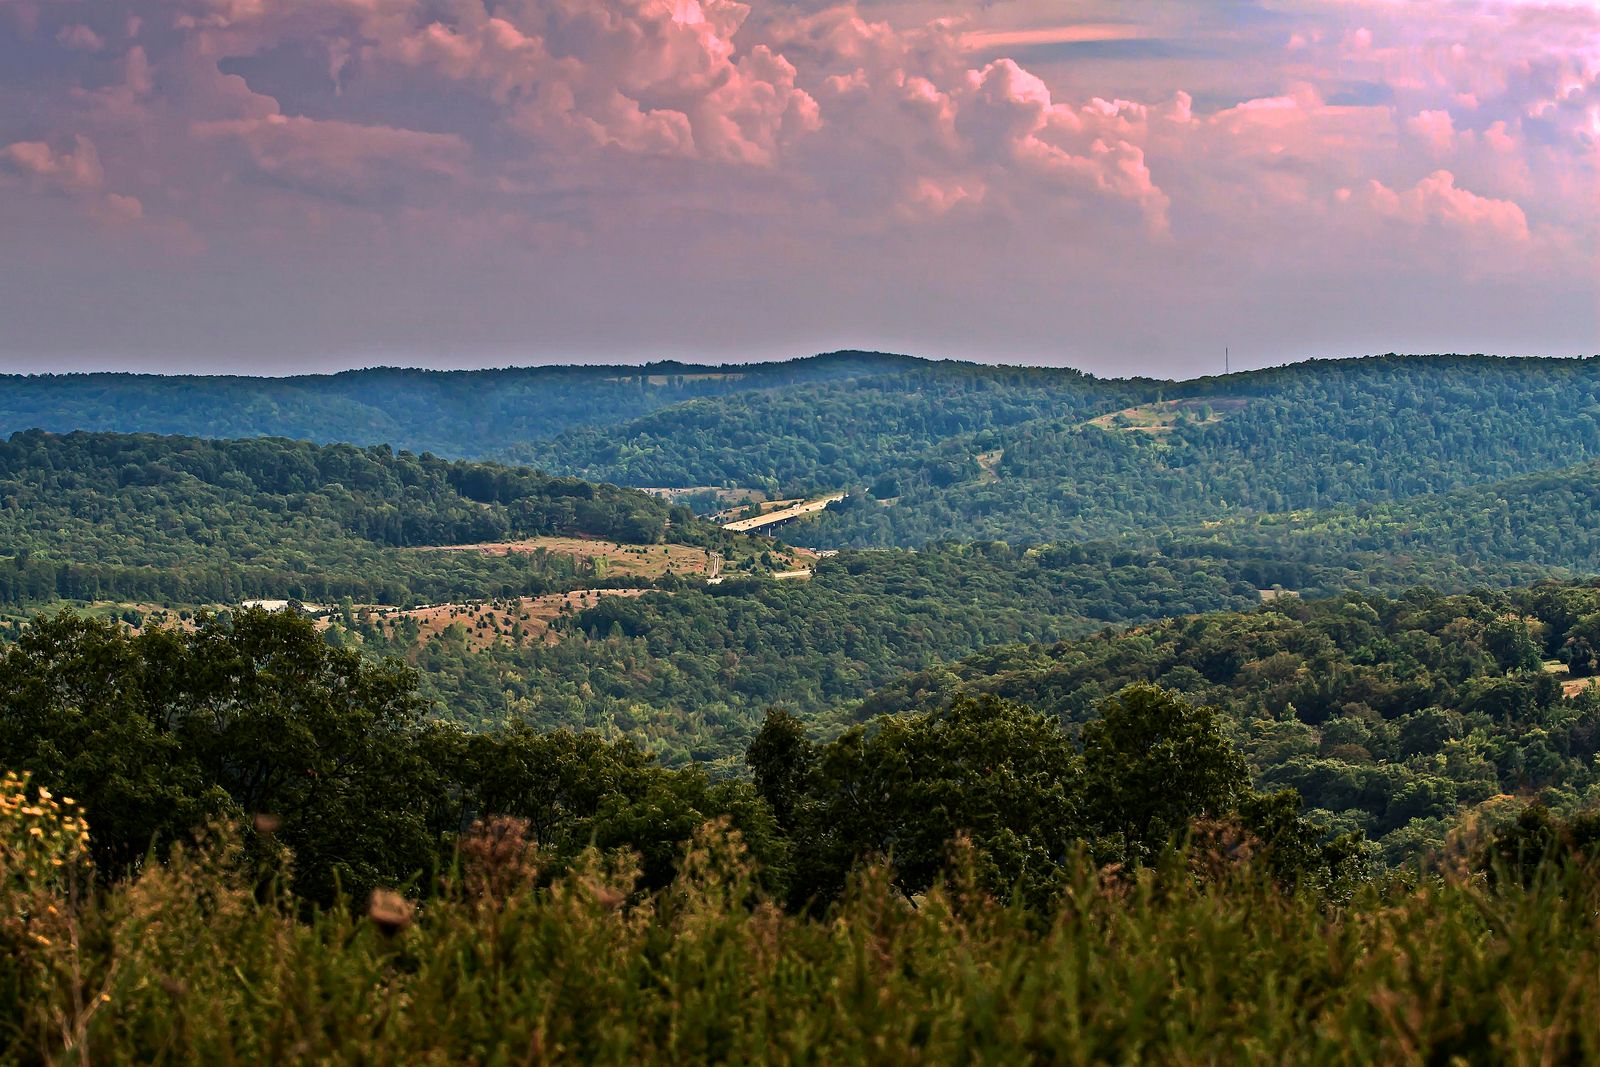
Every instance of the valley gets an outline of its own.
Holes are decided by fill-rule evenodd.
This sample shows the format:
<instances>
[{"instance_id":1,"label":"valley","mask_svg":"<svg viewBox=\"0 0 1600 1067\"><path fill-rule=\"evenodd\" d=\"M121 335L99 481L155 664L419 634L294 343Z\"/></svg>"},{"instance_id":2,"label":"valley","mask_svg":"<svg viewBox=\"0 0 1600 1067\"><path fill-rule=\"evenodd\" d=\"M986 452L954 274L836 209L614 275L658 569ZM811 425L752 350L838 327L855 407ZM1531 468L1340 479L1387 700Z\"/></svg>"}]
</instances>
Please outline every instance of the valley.
<instances>
[{"instance_id":1,"label":"valley","mask_svg":"<svg viewBox=\"0 0 1600 1067\"><path fill-rule=\"evenodd\" d=\"M443 861L479 809L518 813L558 879L584 869L589 842L639 857L634 892L656 893L683 876L682 855L707 824L738 830L761 865L762 891L797 916L819 901L846 908L867 857L893 849L895 876L914 898L937 885L953 840L972 838L986 888L1025 908L1047 906L1072 849L1092 849L1105 869L1159 865L1168 825L1114 823L1127 771L1167 750L1146 741L1175 715L1201 747L1150 774L1179 828L1211 826L1193 813L1226 803L1275 871L1334 901L1458 850L1465 834L1510 840L1529 819L1582 820L1600 792L1600 363L1389 356L1180 382L1102 381L1072 372L843 355L760 370L627 375L575 369L548 376L571 411L611 412L610 421L551 421L460 449L504 458L461 460L379 444L22 429L0 445L0 706L0 752L85 796L100 825L99 863L122 868L206 815L297 804L283 831L305 863L292 892L327 902L335 884L379 885ZM151 383L92 380L19 391L25 399L91 389L109 417L150 399ZM382 377L396 411L436 400L437 380ZM310 412L349 402L347 385L306 380ZM499 395L504 376L450 378L459 397ZM1206 766L1227 777L1230 800L1206 800ZM1017 826L1054 851L1015 851ZM20 418L17 397L0 394L0 418ZM309 792L279 774L303 766Z\"/></svg>"},{"instance_id":2,"label":"valley","mask_svg":"<svg viewBox=\"0 0 1600 1067\"><path fill-rule=\"evenodd\" d=\"M0 560L0 597L16 626L40 605L76 602L102 614L197 613L264 598L328 606L318 622L329 639L415 664L439 715L468 724L491 721L510 706L546 726L622 723L671 762L698 758L732 769L766 705L778 702L810 717L831 713L895 678L1011 641L1046 642L1163 617L1359 592L1390 595L1424 583L1444 592L1600 572L1593 471L1580 459L1600 446L1600 379L1589 362L1387 358L1234 375L1227 383L1103 382L1072 372L841 356L766 371L773 378L685 378L741 392L673 403L612 431L616 456L650 457L648 493L490 464L338 446L106 435L17 435L0 458L8 537L28 551ZM844 547L901 535L932 518L960 536L887 548ZM783 495L811 462L839 472L809 494ZM604 435L551 428L566 450ZM604 368L591 374L599 397L619 384ZM759 445L740 438L746 417L765 428ZM566 452L565 470L592 470ZM578 390L580 371L556 377ZM41 477L62 486L43 498Z\"/></svg>"}]
</instances>

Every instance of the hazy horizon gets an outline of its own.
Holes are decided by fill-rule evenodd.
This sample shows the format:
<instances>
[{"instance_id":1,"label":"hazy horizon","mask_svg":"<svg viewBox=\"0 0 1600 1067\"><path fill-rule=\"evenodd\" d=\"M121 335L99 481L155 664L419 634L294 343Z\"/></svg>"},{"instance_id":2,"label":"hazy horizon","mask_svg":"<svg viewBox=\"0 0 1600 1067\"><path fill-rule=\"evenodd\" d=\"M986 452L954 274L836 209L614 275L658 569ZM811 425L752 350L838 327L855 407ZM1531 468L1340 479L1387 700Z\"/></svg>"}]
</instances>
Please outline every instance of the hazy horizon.
<instances>
[{"instance_id":1,"label":"hazy horizon","mask_svg":"<svg viewBox=\"0 0 1600 1067\"><path fill-rule=\"evenodd\" d=\"M754 359L696 359L684 356L665 356L627 360L609 360L490 363L457 366L433 365L381 361L315 370L202 370L182 369L159 370L111 364L73 368L14 369L0 368L0 374L30 376L104 375L125 374L163 377L216 377L273 379L329 376L376 371L469 372L577 368L640 368L668 364L711 369L794 362L847 353L859 353L931 362L971 363L983 366L1078 370L1103 380L1151 379L1178 382L1224 376L1223 355L1218 354L1216 369L1192 368L1192 373L1167 375L1139 372L1107 373L1060 362L970 359L855 347ZM1302 363L1356 360L1398 356L1412 358L1448 358L1461 356L1509 359L1573 359L1600 358L1600 352L1564 354L1472 352L1373 352L1348 355L1312 355L1297 359L1245 366L1236 352L1229 357L1230 373L1241 374L1291 366Z\"/></svg>"}]
</instances>

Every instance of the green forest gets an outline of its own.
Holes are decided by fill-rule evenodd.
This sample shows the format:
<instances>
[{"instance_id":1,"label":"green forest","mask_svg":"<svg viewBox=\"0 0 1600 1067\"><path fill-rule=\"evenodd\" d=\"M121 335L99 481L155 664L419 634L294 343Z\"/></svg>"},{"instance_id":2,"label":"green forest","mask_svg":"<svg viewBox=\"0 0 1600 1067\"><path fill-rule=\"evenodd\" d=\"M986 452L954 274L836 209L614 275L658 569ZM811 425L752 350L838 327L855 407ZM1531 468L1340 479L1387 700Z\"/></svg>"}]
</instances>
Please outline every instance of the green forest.
<instances>
[{"instance_id":1,"label":"green forest","mask_svg":"<svg viewBox=\"0 0 1600 1067\"><path fill-rule=\"evenodd\" d=\"M1139 402L1152 394L1143 383L1103 381L1075 371L940 363L871 376L703 399L664 408L621 425L574 430L512 454L541 468L629 485L708 485L754 487L781 495L875 484L924 484L940 489L969 479L976 470L971 456L953 451L953 442L971 443L974 437L1029 425L1040 420L1083 419Z\"/></svg>"},{"instance_id":2,"label":"green forest","mask_svg":"<svg viewBox=\"0 0 1600 1067\"><path fill-rule=\"evenodd\" d=\"M732 366L698 366L669 361L625 366L558 366L459 371L383 368L277 378L111 373L0 375L0 434L30 429L136 432L216 438L285 437L322 443L387 444L396 450L429 451L451 458L503 457L512 444L545 439L576 428L625 422L655 410L699 398L884 373L913 359L874 353L840 352L808 359Z\"/></svg>"},{"instance_id":3,"label":"green forest","mask_svg":"<svg viewBox=\"0 0 1600 1067\"><path fill-rule=\"evenodd\" d=\"M1205 1061L1227 1034L1260 1061L1577 1062L1600 1053L1589 972L1600 962L1600 362L1385 355L1170 383L851 352L780 364L364 372L285 379L67 375L7 379L0 400L0 872L0 1062L838 1062ZM747 535L722 526L767 502L845 492L821 513Z\"/></svg>"},{"instance_id":4,"label":"green forest","mask_svg":"<svg viewBox=\"0 0 1600 1067\"><path fill-rule=\"evenodd\" d=\"M664 541L720 546L729 539L721 531L644 494L515 468L394 452L387 447L322 446L271 438L221 442L178 437L27 431L0 446L0 606L69 600L132 600L225 605L249 598L341 599L393 604L466 595L514 595L564 587L579 577L534 554L427 553L417 548L503 541L548 534L571 533L635 544Z\"/></svg>"},{"instance_id":5,"label":"green forest","mask_svg":"<svg viewBox=\"0 0 1600 1067\"><path fill-rule=\"evenodd\" d=\"M671 759L719 763L735 757L766 706L777 702L807 717L863 696L895 676L997 644L1052 641L1115 625L1258 605L1264 596L1333 597L1345 591L1396 594L1422 585L1452 593L1600 572L1595 471L1588 467L1379 505L1211 524L1163 536L1018 548L999 542L935 544L916 552L848 551L820 562L807 583L737 579L710 588L689 583L636 599L603 601L558 622L554 645L471 648L460 632L417 648L415 632L355 624L350 632L370 648L401 655L424 670L424 688L448 715L489 722L511 713L550 727L579 724L629 735Z\"/></svg>"},{"instance_id":6,"label":"green forest","mask_svg":"<svg viewBox=\"0 0 1600 1067\"><path fill-rule=\"evenodd\" d=\"M892 483L854 495L805 531L804 541L829 547L915 545L947 537L1031 541L1096 538L1131 530L1156 531L1213 520L1349 505L1398 502L1414 496L1574 465L1600 454L1600 364L1592 360L1512 360L1477 357L1388 357L1365 360L1300 364L1280 370L1183 384L1160 391L1168 401L1186 395L1217 407L1211 418L1189 418L1187 408L1161 433L1091 424L1076 416L1039 420L944 443L935 454L961 474L928 478L909 465ZM977 456L1000 453L987 471Z\"/></svg>"},{"instance_id":7,"label":"green forest","mask_svg":"<svg viewBox=\"0 0 1600 1067\"><path fill-rule=\"evenodd\" d=\"M0 784L0 980L9 1010L0 1021L0 1052L9 1062L333 1059L841 1062L936 1058L1206 1057L1221 1035L1248 1043L1259 1059L1584 1058L1595 1040L1593 998L1600 820L1523 799L1456 839L1438 864L1388 871L1357 829L1339 833L1288 789L1256 786L1224 712L1147 683L1119 689L1073 730L1056 715L985 692L818 739L791 715L770 713L748 750L751 779L715 782L698 769L666 770L629 743L514 726L473 734L426 719L410 671L327 646L306 619L256 610L144 635L66 614L41 620L0 658L0 755L14 768ZM1540 652L1530 623L1487 624L1480 662L1522 671ZM1594 590L1557 587L1528 594L1579 612L1593 607ZM1418 635L1451 613L1435 601L1414 607ZM1420 760L1438 730L1404 731Z\"/></svg>"}]
</instances>

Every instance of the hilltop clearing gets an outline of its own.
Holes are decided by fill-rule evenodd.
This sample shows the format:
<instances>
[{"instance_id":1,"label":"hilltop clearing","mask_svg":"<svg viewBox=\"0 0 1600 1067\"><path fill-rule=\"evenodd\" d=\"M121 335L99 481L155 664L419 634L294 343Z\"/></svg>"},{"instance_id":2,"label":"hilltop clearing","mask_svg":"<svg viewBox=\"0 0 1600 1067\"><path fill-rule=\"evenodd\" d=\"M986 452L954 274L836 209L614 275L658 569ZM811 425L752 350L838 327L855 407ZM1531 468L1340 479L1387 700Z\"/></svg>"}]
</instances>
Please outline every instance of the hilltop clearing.
<instances>
[{"instance_id":1,"label":"hilltop clearing","mask_svg":"<svg viewBox=\"0 0 1600 1067\"><path fill-rule=\"evenodd\" d=\"M800 499L776 502L776 507L763 507L757 515L723 523L723 529L731 532L748 533L765 530L819 514L829 506L846 498L846 493L830 493L810 500Z\"/></svg>"},{"instance_id":2,"label":"hilltop clearing","mask_svg":"<svg viewBox=\"0 0 1600 1067\"><path fill-rule=\"evenodd\" d=\"M1088 425L1104 429L1161 434L1170 432L1181 425L1202 426L1212 424L1243 409L1248 401L1242 398L1230 397L1208 397L1156 402L1125 409L1090 419Z\"/></svg>"},{"instance_id":3,"label":"hilltop clearing","mask_svg":"<svg viewBox=\"0 0 1600 1067\"><path fill-rule=\"evenodd\" d=\"M473 651L482 651L501 641L516 647L537 642L554 643L558 639L551 631L552 624L597 605L603 597L636 597L650 591L636 588L578 589L535 597L430 605L411 609L381 608L357 611L355 631L370 629L384 635L392 645L421 644L443 639ZM332 617L317 620L318 629L325 631L338 624Z\"/></svg>"}]
</instances>

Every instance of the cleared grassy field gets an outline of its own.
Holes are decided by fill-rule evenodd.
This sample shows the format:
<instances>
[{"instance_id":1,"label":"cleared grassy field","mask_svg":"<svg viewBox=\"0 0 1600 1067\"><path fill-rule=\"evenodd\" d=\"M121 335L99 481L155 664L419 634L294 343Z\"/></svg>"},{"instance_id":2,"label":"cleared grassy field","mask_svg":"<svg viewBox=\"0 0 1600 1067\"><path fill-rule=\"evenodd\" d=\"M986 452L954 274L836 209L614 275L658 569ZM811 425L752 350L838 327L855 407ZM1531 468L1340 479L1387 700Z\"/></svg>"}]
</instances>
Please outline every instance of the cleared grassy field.
<instances>
[{"instance_id":1,"label":"cleared grassy field","mask_svg":"<svg viewBox=\"0 0 1600 1067\"><path fill-rule=\"evenodd\" d=\"M1104 429L1161 434L1170 432L1185 415L1193 423L1203 425L1214 423L1243 409L1249 401L1243 398L1214 397L1173 400L1142 405L1103 415L1089 421L1088 425Z\"/></svg>"},{"instance_id":2,"label":"cleared grassy field","mask_svg":"<svg viewBox=\"0 0 1600 1067\"><path fill-rule=\"evenodd\" d=\"M487 542L463 545L419 547L411 550L421 552L474 552L490 556L520 553L544 553L569 556L580 561L597 564L598 571L606 576L652 579L672 574L683 576L714 576L721 565L716 554L702 548L679 545L636 545L573 537L548 536L501 542Z\"/></svg>"},{"instance_id":3,"label":"cleared grassy field","mask_svg":"<svg viewBox=\"0 0 1600 1067\"><path fill-rule=\"evenodd\" d=\"M413 609L384 609L371 611L371 622L384 629L397 632L407 621L418 626L417 642L421 644L438 639L452 626L460 624L468 647L477 650L485 649L501 641L519 645L530 645L537 642L555 643L557 639L551 628L557 618L593 607L603 597L636 597L650 591L646 589L596 589L499 600L439 604ZM329 620L319 620L318 627L326 629Z\"/></svg>"}]
</instances>

